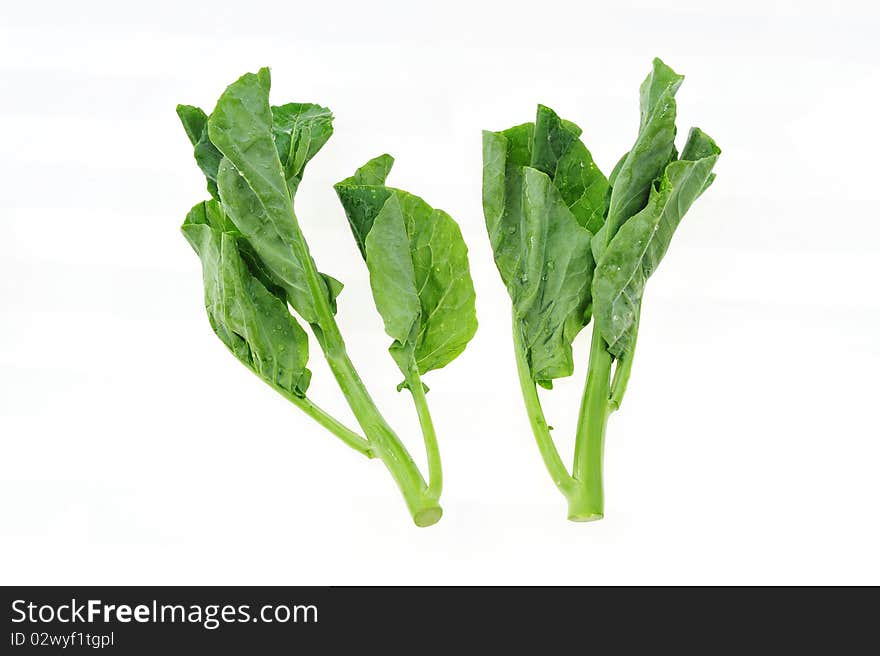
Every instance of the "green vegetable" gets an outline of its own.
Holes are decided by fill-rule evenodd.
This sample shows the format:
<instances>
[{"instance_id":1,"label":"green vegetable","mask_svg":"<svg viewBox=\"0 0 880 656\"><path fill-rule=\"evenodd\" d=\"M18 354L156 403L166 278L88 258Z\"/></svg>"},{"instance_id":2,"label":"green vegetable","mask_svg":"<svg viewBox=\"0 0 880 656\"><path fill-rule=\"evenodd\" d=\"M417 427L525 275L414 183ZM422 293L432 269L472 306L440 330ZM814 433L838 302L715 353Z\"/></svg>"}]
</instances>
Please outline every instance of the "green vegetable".
<instances>
[{"instance_id":1,"label":"green vegetable","mask_svg":"<svg viewBox=\"0 0 880 656\"><path fill-rule=\"evenodd\" d=\"M266 383L354 449L368 457L382 459L399 487L417 526L427 526L439 521L442 474L438 445L421 375L446 365L462 352L476 330L475 300L465 245L454 219L414 195L383 185L394 160L388 154L375 159L336 187L359 248L366 261L376 306L393 341L389 351L401 370L418 415L428 457L428 481L424 479L406 448L377 408L349 358L334 314L342 283L317 270L294 211L294 198L307 163L332 135L332 113L319 105L294 103L278 106L269 105L270 74L265 68L254 74L246 74L224 91L210 117L196 107L180 105L177 109L212 198L197 204L187 216L181 229L201 260L207 313L212 329L235 356ZM308 368L309 338L290 309L310 327L364 435L350 429L314 404L307 395L311 376Z\"/></svg>"},{"instance_id":2,"label":"green vegetable","mask_svg":"<svg viewBox=\"0 0 880 656\"><path fill-rule=\"evenodd\" d=\"M581 129L540 105L535 122L496 132L483 132L483 205L486 224L498 270L512 300L514 345L521 388L530 421L541 455L554 481L569 503L569 519L580 521L598 520L604 515L602 459L607 418L620 406L630 375L646 281L657 268L684 213L714 179L712 171L720 152L714 141L699 129L692 129L680 157L674 145L676 105L674 96L684 78L655 58L653 69L640 88L640 124L635 144L618 162L608 179L600 172L580 138ZM552 390L552 380L573 374L572 342L594 316L589 364L577 428L573 468L570 474L554 443L539 400L537 385Z\"/></svg>"}]
</instances>

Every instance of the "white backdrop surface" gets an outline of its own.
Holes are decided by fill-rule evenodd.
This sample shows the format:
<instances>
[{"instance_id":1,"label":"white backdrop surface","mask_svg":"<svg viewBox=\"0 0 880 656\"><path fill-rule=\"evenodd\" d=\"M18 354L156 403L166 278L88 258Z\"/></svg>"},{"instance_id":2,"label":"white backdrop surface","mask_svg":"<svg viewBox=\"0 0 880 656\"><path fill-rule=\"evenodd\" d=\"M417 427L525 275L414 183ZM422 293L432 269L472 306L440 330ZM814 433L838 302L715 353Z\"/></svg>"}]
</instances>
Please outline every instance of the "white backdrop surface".
<instances>
[{"instance_id":1,"label":"white backdrop surface","mask_svg":"<svg viewBox=\"0 0 880 656\"><path fill-rule=\"evenodd\" d=\"M877 190L878 11L871 3L709 2L246 2L8 2L0 11L0 236L0 583L143 584L574 583L880 583L880 433L877 416L880 316ZM445 464L444 519L429 529L416 529L383 465L348 450L246 371L212 335L204 314L199 264L177 229L189 207L204 196L204 184L173 109L178 101L211 107L226 83L265 64L273 68L273 100L319 102L335 111L335 135L309 167L297 201L298 213L319 266L346 283L338 315L354 361L412 451L422 454L409 398L393 391L398 379L360 258L331 186L370 157L388 151L398 160L389 182L418 194L457 218L470 249L481 329L459 361L426 377ZM638 87L656 54L688 77L679 93L679 134L699 124L724 150L714 187L692 208L647 290L636 364L624 406L610 421L606 454L606 519L585 526L565 521L565 504L542 467L519 397L508 327L509 306L484 232L480 196L480 131L526 122L540 101L584 127L584 139L606 173L636 136ZM546 409L567 458L585 369L586 333L577 341L578 370L546 397ZM349 417L317 349L312 350L316 401Z\"/></svg>"}]
</instances>

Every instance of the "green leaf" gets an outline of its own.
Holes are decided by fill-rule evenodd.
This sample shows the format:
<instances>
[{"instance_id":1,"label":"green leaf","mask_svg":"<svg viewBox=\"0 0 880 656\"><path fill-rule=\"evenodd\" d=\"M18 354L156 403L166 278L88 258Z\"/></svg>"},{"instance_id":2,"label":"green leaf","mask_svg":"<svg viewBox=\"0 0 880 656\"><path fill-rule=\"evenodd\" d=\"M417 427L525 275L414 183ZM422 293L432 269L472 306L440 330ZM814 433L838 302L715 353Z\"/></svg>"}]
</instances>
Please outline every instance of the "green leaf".
<instances>
[{"instance_id":1,"label":"green leaf","mask_svg":"<svg viewBox=\"0 0 880 656\"><path fill-rule=\"evenodd\" d=\"M274 224L281 226L293 223L291 200L272 132L272 114L269 104L270 75L268 68L263 68L256 74L245 74L223 92L208 120L208 131L211 141L241 174L259 202L263 206L268 220Z\"/></svg>"},{"instance_id":2,"label":"green leaf","mask_svg":"<svg viewBox=\"0 0 880 656\"><path fill-rule=\"evenodd\" d=\"M224 91L207 122L210 140L223 155L217 173L219 195L230 218L255 251L277 285L285 289L288 301L305 320L313 324L317 317L305 270L292 247L298 243L302 252L309 252L301 236L293 210L291 193L273 136L273 115L269 105L270 79L268 69L262 69L256 74L246 74ZM339 282L323 276L322 283L331 302L342 287Z\"/></svg>"},{"instance_id":3,"label":"green leaf","mask_svg":"<svg viewBox=\"0 0 880 656\"><path fill-rule=\"evenodd\" d=\"M293 239L298 239L291 222L276 224L269 220L264 206L243 177L227 158L223 158L218 173L218 186L225 208L236 227L248 241L247 255L259 262L255 265L277 286L283 289L287 299L305 321L314 322L316 318L313 298L309 288L305 270L290 246ZM330 299L335 299L343 285L329 276L323 276Z\"/></svg>"},{"instance_id":4,"label":"green leaf","mask_svg":"<svg viewBox=\"0 0 880 656\"><path fill-rule=\"evenodd\" d=\"M590 152L579 138L582 132L578 126L562 119L550 108L539 104L535 126L532 149L531 166L547 173L580 224L594 234L603 224L606 210L606 197L609 187L608 181L595 164Z\"/></svg>"},{"instance_id":5,"label":"green leaf","mask_svg":"<svg viewBox=\"0 0 880 656\"><path fill-rule=\"evenodd\" d=\"M629 154L629 151L620 158L612 170L611 174L609 176L608 181L610 186L613 186L619 173ZM611 189L609 186L608 192L611 193Z\"/></svg>"},{"instance_id":6,"label":"green leaf","mask_svg":"<svg viewBox=\"0 0 880 656\"><path fill-rule=\"evenodd\" d=\"M547 107L539 106L535 124L524 124L502 132L483 132L483 204L486 223L498 269L511 297L526 349L533 380L549 388L554 378L570 375L573 370L571 343L581 328L589 322L590 282L594 261L589 247L592 227L602 226L609 184L578 137L582 131L575 124L561 119Z\"/></svg>"},{"instance_id":7,"label":"green leaf","mask_svg":"<svg viewBox=\"0 0 880 656\"><path fill-rule=\"evenodd\" d=\"M393 193L378 214L366 241L368 251L367 260L374 299L378 310L383 319L386 333L400 343L411 342L421 314L421 307L410 248L410 240L399 199ZM421 213L418 219L426 220Z\"/></svg>"},{"instance_id":8,"label":"green leaf","mask_svg":"<svg viewBox=\"0 0 880 656\"><path fill-rule=\"evenodd\" d=\"M177 113L194 148L194 156L198 165L206 177L208 190L212 197L219 200L216 182L217 171L222 155L211 142L208 135L207 125L208 119L203 110L197 107L186 105L177 105Z\"/></svg>"},{"instance_id":9,"label":"green leaf","mask_svg":"<svg viewBox=\"0 0 880 656\"><path fill-rule=\"evenodd\" d=\"M571 149L572 145L579 140L582 130L572 122L563 121L551 108L538 104L536 118L532 140L530 166L542 171L552 178L556 171L560 158Z\"/></svg>"},{"instance_id":10,"label":"green leaf","mask_svg":"<svg viewBox=\"0 0 880 656\"><path fill-rule=\"evenodd\" d=\"M684 78L656 58L653 63L653 70L640 86L640 128L635 144L627 154L615 177L610 200L603 242L594 249L601 256L602 247L609 242L624 223L643 208L647 202L653 181L659 177L668 163L674 158L674 150L676 107L674 96Z\"/></svg>"},{"instance_id":11,"label":"green leaf","mask_svg":"<svg viewBox=\"0 0 880 656\"><path fill-rule=\"evenodd\" d=\"M176 108L176 112L191 143L195 145L200 138L207 125L207 117L203 110L197 107L183 104L178 104Z\"/></svg>"},{"instance_id":12,"label":"green leaf","mask_svg":"<svg viewBox=\"0 0 880 656\"><path fill-rule=\"evenodd\" d=\"M652 186L646 207L623 224L609 244L597 266L593 280L593 296L596 324L608 346L608 351L616 357L621 358L632 349L646 281L655 270L667 250L674 232L685 213L712 180L712 171L720 151L713 141L699 129L692 129L681 159L668 164L659 185Z\"/></svg>"},{"instance_id":13,"label":"green leaf","mask_svg":"<svg viewBox=\"0 0 880 656\"><path fill-rule=\"evenodd\" d=\"M389 189L390 196L379 212L366 239L366 259L376 306L385 323L386 332L395 340L390 350L404 374L408 373L413 360L419 374L445 366L461 353L476 331L475 293L469 271L466 247L458 226L450 216L441 210L434 209L419 197L397 189Z\"/></svg>"},{"instance_id":14,"label":"green leaf","mask_svg":"<svg viewBox=\"0 0 880 656\"><path fill-rule=\"evenodd\" d=\"M447 213L433 208L422 199L404 191L384 186L394 160L386 154L370 160L350 177L334 186L347 215L354 237L368 265L374 298L387 332L395 341L389 350L406 375L414 362L419 374L445 366L461 353L476 331L473 282L470 277L466 248L457 224Z\"/></svg>"},{"instance_id":15,"label":"green leaf","mask_svg":"<svg viewBox=\"0 0 880 656\"><path fill-rule=\"evenodd\" d=\"M591 250L593 254L594 260L598 262L606 246L608 225L606 220L602 225L595 233L591 242ZM627 151L618 161L608 178L609 186L606 191L605 204L605 214L607 215L614 184L619 173L629 153Z\"/></svg>"},{"instance_id":16,"label":"green leaf","mask_svg":"<svg viewBox=\"0 0 880 656\"><path fill-rule=\"evenodd\" d=\"M354 237L362 256L366 260L366 238L372 227L376 217L392 193L384 184L394 162L394 158L386 153L371 160L357 170L354 175L337 183L334 188L342 204Z\"/></svg>"},{"instance_id":17,"label":"green leaf","mask_svg":"<svg viewBox=\"0 0 880 656\"><path fill-rule=\"evenodd\" d=\"M303 103L291 103L283 105L271 107L272 117L272 132L290 194L294 196L301 181L305 166L328 140L333 132L333 115L329 109L315 104Z\"/></svg>"},{"instance_id":18,"label":"green leaf","mask_svg":"<svg viewBox=\"0 0 880 656\"><path fill-rule=\"evenodd\" d=\"M515 282L509 288L527 352L533 379L544 387L551 387L553 379L570 375L573 371L571 343L587 321L587 312L590 302L590 281L594 265L589 246L591 234L578 223L548 176L540 171L528 167L523 169L523 255Z\"/></svg>"},{"instance_id":19,"label":"green leaf","mask_svg":"<svg viewBox=\"0 0 880 656\"><path fill-rule=\"evenodd\" d=\"M522 201L523 167L528 166L531 160L531 146L534 124L524 124L501 132L483 131L483 208L485 220L497 268L505 285L511 290L518 280L521 261L524 255L523 250L522 226L523 222Z\"/></svg>"},{"instance_id":20,"label":"green leaf","mask_svg":"<svg viewBox=\"0 0 880 656\"><path fill-rule=\"evenodd\" d=\"M275 388L299 396L305 396L311 375L306 366L308 358L308 340L306 334L289 312L284 299L272 293L250 270L241 252L242 239L236 232L224 230L229 224L219 204L213 200L200 203L191 210L182 227L182 231L201 259L205 292L205 303L210 323L215 333L242 363Z\"/></svg>"},{"instance_id":21,"label":"green leaf","mask_svg":"<svg viewBox=\"0 0 880 656\"><path fill-rule=\"evenodd\" d=\"M645 129L654 118L654 113L661 109L667 95L674 95L684 80L684 76L676 73L659 58L654 58L652 65L652 71L640 86L640 130Z\"/></svg>"},{"instance_id":22,"label":"green leaf","mask_svg":"<svg viewBox=\"0 0 880 656\"><path fill-rule=\"evenodd\" d=\"M386 153L369 160L366 164L356 170L355 174L338 183L336 187L356 186L365 185L384 185L387 178L394 163L394 159L391 155Z\"/></svg>"}]
</instances>

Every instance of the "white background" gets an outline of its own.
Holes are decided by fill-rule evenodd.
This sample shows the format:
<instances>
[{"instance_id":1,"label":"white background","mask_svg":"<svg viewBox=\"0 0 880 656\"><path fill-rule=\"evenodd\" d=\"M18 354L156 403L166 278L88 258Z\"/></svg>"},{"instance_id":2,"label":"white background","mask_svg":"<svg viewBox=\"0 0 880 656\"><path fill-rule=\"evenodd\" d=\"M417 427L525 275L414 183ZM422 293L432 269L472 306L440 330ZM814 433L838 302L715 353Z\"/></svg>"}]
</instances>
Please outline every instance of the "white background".
<instances>
[{"instance_id":1,"label":"white background","mask_svg":"<svg viewBox=\"0 0 880 656\"><path fill-rule=\"evenodd\" d=\"M878 12L867 3L748 2L393 2L187 2L5 2L0 24L0 583L336 584L390 583L880 583L880 433L878 423L880 218L877 207ZM203 309L199 262L177 230L187 210L206 193L173 107L180 101L210 108L226 84L263 65L273 66L273 100L325 103L336 114L336 134L310 166L297 200L298 213L320 267L346 283L338 315L355 363L405 441L421 457L416 420L407 396L393 391L399 379L369 293L367 275L331 186L372 156L388 151L398 159L390 181L451 212L470 246L481 327L461 359L426 377L446 467L445 518L431 529L415 528L385 468L349 450L247 372L211 333ZM714 187L690 210L646 295L637 359L624 408L609 421L605 520L574 525L539 459L519 397L508 327L509 306L484 233L480 195L480 132L531 120L538 101L584 127L584 139L606 173L633 141L638 120L637 90L655 54L688 77L678 95L680 136L697 123L724 148ZM578 371L544 398L566 460L585 368L587 331L577 341ZM317 348L313 348L315 400L349 418Z\"/></svg>"}]
</instances>

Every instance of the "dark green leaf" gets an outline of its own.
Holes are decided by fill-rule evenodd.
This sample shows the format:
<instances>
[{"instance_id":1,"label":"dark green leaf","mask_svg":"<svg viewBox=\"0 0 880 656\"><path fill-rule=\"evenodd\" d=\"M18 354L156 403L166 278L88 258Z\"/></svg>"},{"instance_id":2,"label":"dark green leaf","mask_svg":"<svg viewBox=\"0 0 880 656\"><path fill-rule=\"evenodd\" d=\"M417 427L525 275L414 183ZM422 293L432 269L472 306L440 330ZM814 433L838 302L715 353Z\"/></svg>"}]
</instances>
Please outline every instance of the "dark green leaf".
<instances>
[{"instance_id":1,"label":"dark green leaf","mask_svg":"<svg viewBox=\"0 0 880 656\"><path fill-rule=\"evenodd\" d=\"M219 193L229 217L262 261L276 283L285 289L289 302L304 319L312 324L316 319L313 297L302 265L291 246L296 243L307 253L307 247L302 241L293 211L291 196L273 136L273 118L268 99L270 82L268 69L262 69L256 74L246 74L226 89L208 120L208 131L211 141L225 155L218 169L217 178ZM341 284L328 278L321 278L331 301L341 288Z\"/></svg>"},{"instance_id":2,"label":"dark green leaf","mask_svg":"<svg viewBox=\"0 0 880 656\"><path fill-rule=\"evenodd\" d=\"M290 222L275 224L270 222L258 197L228 159L224 158L218 172L218 185L225 208L236 227L249 242L243 253L263 275L285 291L288 301L303 318L310 323L315 321L314 303L304 269L291 248L291 240L298 238L293 230ZM343 285L325 274L324 279L331 301L338 295Z\"/></svg>"},{"instance_id":3,"label":"dark green leaf","mask_svg":"<svg viewBox=\"0 0 880 656\"><path fill-rule=\"evenodd\" d=\"M546 387L551 387L552 379L572 374L571 341L589 320L590 288L593 260L589 247L591 235L588 225L598 226L602 223L608 184L579 138L580 129L572 123L562 120L548 108L539 106L536 124L525 124L500 133L483 132L483 207L496 264L510 294L528 355L533 380Z\"/></svg>"},{"instance_id":4,"label":"dark green leaf","mask_svg":"<svg viewBox=\"0 0 880 656\"><path fill-rule=\"evenodd\" d=\"M194 106L179 104L176 109L177 114L192 145L196 145L207 125L207 117L203 110Z\"/></svg>"},{"instance_id":5,"label":"dark green leaf","mask_svg":"<svg viewBox=\"0 0 880 656\"><path fill-rule=\"evenodd\" d=\"M294 195L301 181L305 166L327 141L333 133L332 121L333 117L329 109L315 104L303 103L291 103L271 108L273 120L272 131L290 194Z\"/></svg>"},{"instance_id":6,"label":"dark green leaf","mask_svg":"<svg viewBox=\"0 0 880 656\"><path fill-rule=\"evenodd\" d=\"M646 207L623 224L606 248L596 268L593 280L593 296L596 324L607 344L609 352L617 357L622 357L632 349L645 282L655 270L667 250L673 234L685 213L710 182L713 168L720 151L711 139L699 130L694 128L691 133L680 160L668 164L658 186L652 186Z\"/></svg>"},{"instance_id":7,"label":"dark green leaf","mask_svg":"<svg viewBox=\"0 0 880 656\"><path fill-rule=\"evenodd\" d=\"M652 72L640 86L640 128L635 144L626 156L614 179L603 242L595 250L601 255L602 246L610 241L625 222L645 206L654 180L660 177L665 167L674 157L674 148L676 108L674 96L683 79L659 59L654 59Z\"/></svg>"},{"instance_id":8,"label":"dark green leaf","mask_svg":"<svg viewBox=\"0 0 880 656\"><path fill-rule=\"evenodd\" d=\"M590 281L594 264L589 247L590 233L578 223L548 176L540 171L528 167L523 169L523 255L515 282L509 287L516 315L520 322L524 344L527 350L533 379L542 386L551 387L553 379L570 375L574 370L570 343L587 321L587 311L590 301Z\"/></svg>"},{"instance_id":9,"label":"dark green leaf","mask_svg":"<svg viewBox=\"0 0 880 656\"><path fill-rule=\"evenodd\" d=\"M185 219L182 231L201 259L205 292L205 303L211 326L220 339L247 367L275 388L299 396L305 395L311 375L306 366L308 358L308 340L306 334L289 312L285 301L274 294L251 272L241 252L242 239L238 234L224 229L229 224L219 204L213 200L197 204Z\"/></svg>"},{"instance_id":10,"label":"dark green leaf","mask_svg":"<svg viewBox=\"0 0 880 656\"><path fill-rule=\"evenodd\" d=\"M656 111L661 110L666 96L675 94L685 77L676 73L659 58L654 58L652 65L652 71L640 86L640 130L644 130L653 119L653 115Z\"/></svg>"},{"instance_id":11,"label":"dark green leaf","mask_svg":"<svg viewBox=\"0 0 880 656\"><path fill-rule=\"evenodd\" d=\"M178 105L177 113L194 148L194 156L198 165L206 177L208 190L212 197L219 200L216 182L217 171L222 155L211 142L208 135L207 124L208 118L200 108L187 105Z\"/></svg>"},{"instance_id":12,"label":"dark green leaf","mask_svg":"<svg viewBox=\"0 0 880 656\"><path fill-rule=\"evenodd\" d=\"M609 185L613 186L619 173L629 154L629 152L627 152L619 159L608 178ZM609 194L612 189L609 188Z\"/></svg>"},{"instance_id":13,"label":"dark green leaf","mask_svg":"<svg viewBox=\"0 0 880 656\"><path fill-rule=\"evenodd\" d=\"M579 138L582 132L577 125L559 118L550 108L539 104L536 121L532 147L531 166L546 173L560 192L565 202L581 225L594 233L603 225L606 208L606 197L609 187L606 179L594 162L590 152Z\"/></svg>"},{"instance_id":14,"label":"dark green leaf","mask_svg":"<svg viewBox=\"0 0 880 656\"><path fill-rule=\"evenodd\" d=\"M371 286L377 308L384 321L385 329L389 336L401 343L411 342L421 314L421 309L406 224L398 198L393 193L378 214L366 239L368 251L367 262L370 272Z\"/></svg>"},{"instance_id":15,"label":"dark green leaf","mask_svg":"<svg viewBox=\"0 0 880 656\"><path fill-rule=\"evenodd\" d=\"M374 220L392 192L384 184L394 161L393 157L386 153L371 160L357 170L354 175L336 184L334 188L342 204L354 237L362 256L366 259L366 238L372 228Z\"/></svg>"},{"instance_id":16,"label":"dark green leaf","mask_svg":"<svg viewBox=\"0 0 880 656\"><path fill-rule=\"evenodd\" d=\"M607 222L603 222L602 226L596 231L591 241L591 250L593 254L594 260L598 262L606 246ZM619 173L629 153L626 153L620 158L609 176L608 181L609 185L606 191L605 200L605 215L607 216L614 184Z\"/></svg>"},{"instance_id":17,"label":"dark green leaf","mask_svg":"<svg viewBox=\"0 0 880 656\"><path fill-rule=\"evenodd\" d=\"M356 171L355 174L338 183L337 187L368 185L384 185L387 178L394 163L394 159L391 155L386 153L376 157L370 160Z\"/></svg>"},{"instance_id":18,"label":"dark green leaf","mask_svg":"<svg viewBox=\"0 0 880 656\"><path fill-rule=\"evenodd\" d=\"M534 124L525 124L500 132L483 131L483 207L485 220L496 264L503 281L509 290L515 285L519 275L520 263L523 257L522 175L523 167L528 166L531 159L531 146Z\"/></svg>"},{"instance_id":19,"label":"dark green leaf","mask_svg":"<svg viewBox=\"0 0 880 656\"><path fill-rule=\"evenodd\" d=\"M542 171L552 178L555 174L560 158L569 151L574 142L578 141L582 131L578 126L570 122L564 121L551 109L543 105L538 105L532 141L530 163L532 167Z\"/></svg>"},{"instance_id":20,"label":"dark green leaf","mask_svg":"<svg viewBox=\"0 0 880 656\"><path fill-rule=\"evenodd\" d=\"M420 198L401 190L389 189L390 196L378 214L366 239L366 259L376 306L384 320L386 331L395 341L390 351L405 374L410 368L413 359L419 374L445 366L461 353L476 331L475 295L468 265L467 250L457 224L447 213L433 208Z\"/></svg>"},{"instance_id":21,"label":"dark green leaf","mask_svg":"<svg viewBox=\"0 0 880 656\"><path fill-rule=\"evenodd\" d=\"M350 177L338 183L335 188L349 221L354 237L368 265L374 298L387 332L395 341L389 350L405 374L415 365L420 374L444 366L460 354L476 331L473 284L470 278L466 247L457 225L449 215L433 208L420 198L404 191L384 186L394 160L387 153L371 160Z\"/></svg>"}]
</instances>

